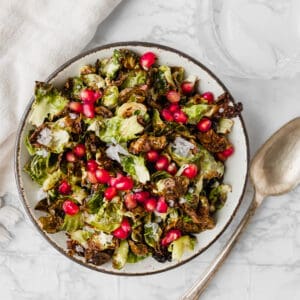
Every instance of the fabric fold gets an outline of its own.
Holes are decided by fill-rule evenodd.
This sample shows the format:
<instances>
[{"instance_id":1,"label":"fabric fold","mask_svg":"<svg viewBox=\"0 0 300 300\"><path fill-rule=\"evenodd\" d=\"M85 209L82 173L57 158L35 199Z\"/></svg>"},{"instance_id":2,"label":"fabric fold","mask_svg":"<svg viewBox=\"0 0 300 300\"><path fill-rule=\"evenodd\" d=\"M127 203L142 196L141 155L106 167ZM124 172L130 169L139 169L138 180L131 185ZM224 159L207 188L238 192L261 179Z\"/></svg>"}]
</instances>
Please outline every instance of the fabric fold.
<instances>
[{"instance_id":1,"label":"fabric fold","mask_svg":"<svg viewBox=\"0 0 300 300\"><path fill-rule=\"evenodd\" d=\"M0 131L0 196L9 191L15 190L15 185L13 173L13 148L17 126L24 110L33 93L33 89L35 80L43 80L65 61L78 54L88 43L92 39L99 24L108 16L121 0L89 0L85 1L79 0L31 0L25 1L7 0L0 3L0 69L1 73L0 88L0 118L1 122Z\"/></svg>"}]
</instances>

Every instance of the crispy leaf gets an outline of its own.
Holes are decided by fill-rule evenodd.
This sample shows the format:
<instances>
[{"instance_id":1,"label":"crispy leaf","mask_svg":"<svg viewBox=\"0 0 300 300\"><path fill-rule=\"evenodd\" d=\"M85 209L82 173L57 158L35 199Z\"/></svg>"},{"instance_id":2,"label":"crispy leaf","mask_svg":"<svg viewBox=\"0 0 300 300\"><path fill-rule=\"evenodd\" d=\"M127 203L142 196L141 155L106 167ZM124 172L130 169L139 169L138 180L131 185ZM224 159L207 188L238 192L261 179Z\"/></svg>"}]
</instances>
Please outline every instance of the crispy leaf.
<instances>
[{"instance_id":1,"label":"crispy leaf","mask_svg":"<svg viewBox=\"0 0 300 300\"><path fill-rule=\"evenodd\" d=\"M126 240L122 240L120 243L119 247L117 248L116 249L113 255L112 260L113 266L114 268L119 270L123 268L125 266L127 259L129 251L129 246L127 241Z\"/></svg>"},{"instance_id":2,"label":"crispy leaf","mask_svg":"<svg viewBox=\"0 0 300 300\"><path fill-rule=\"evenodd\" d=\"M168 248L169 251L172 252L172 260L180 261L181 258L183 254L186 250L193 250L196 242L196 240L194 237L186 236L188 235L184 236L183 236L176 240L171 243Z\"/></svg>"},{"instance_id":3,"label":"crispy leaf","mask_svg":"<svg viewBox=\"0 0 300 300\"><path fill-rule=\"evenodd\" d=\"M61 112L66 106L68 102L66 98L62 96L60 92L50 84L45 83L41 82L37 82L35 90L35 100L32 106L31 114L29 118L30 123L36 126L40 126L48 116L51 121L54 116Z\"/></svg>"},{"instance_id":4,"label":"crispy leaf","mask_svg":"<svg viewBox=\"0 0 300 300\"><path fill-rule=\"evenodd\" d=\"M123 206L121 201L113 201L109 202L106 202L102 205L100 209L96 215L90 215L85 221L94 227L98 230L100 230L106 233L110 233L119 227L121 223L123 216Z\"/></svg>"},{"instance_id":5,"label":"crispy leaf","mask_svg":"<svg viewBox=\"0 0 300 300\"><path fill-rule=\"evenodd\" d=\"M66 231L68 232L72 232L82 228L84 226L84 222L82 212L81 214L80 212L75 215L71 216L72 215L65 215L63 224L62 225L61 229Z\"/></svg>"}]
</instances>

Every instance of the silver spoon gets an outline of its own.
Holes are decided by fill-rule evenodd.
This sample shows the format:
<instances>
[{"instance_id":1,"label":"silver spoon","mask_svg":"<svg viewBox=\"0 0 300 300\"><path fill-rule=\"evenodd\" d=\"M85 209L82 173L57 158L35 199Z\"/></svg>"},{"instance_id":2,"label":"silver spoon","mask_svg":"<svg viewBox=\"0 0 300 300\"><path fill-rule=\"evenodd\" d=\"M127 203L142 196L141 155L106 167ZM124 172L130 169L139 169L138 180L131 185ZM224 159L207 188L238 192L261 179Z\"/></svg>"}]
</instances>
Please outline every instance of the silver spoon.
<instances>
[{"instance_id":1,"label":"silver spoon","mask_svg":"<svg viewBox=\"0 0 300 300\"><path fill-rule=\"evenodd\" d=\"M225 260L251 218L255 214L256 210L267 196L284 194L295 188L300 182L300 116L285 125L272 135L262 147L258 151L252 161L250 169L250 177L255 189L255 193L253 199L241 221L229 240L227 244L206 271L205 276L200 278L191 289L182 296L181 300L197 300L205 289L208 284Z\"/></svg>"}]
</instances>

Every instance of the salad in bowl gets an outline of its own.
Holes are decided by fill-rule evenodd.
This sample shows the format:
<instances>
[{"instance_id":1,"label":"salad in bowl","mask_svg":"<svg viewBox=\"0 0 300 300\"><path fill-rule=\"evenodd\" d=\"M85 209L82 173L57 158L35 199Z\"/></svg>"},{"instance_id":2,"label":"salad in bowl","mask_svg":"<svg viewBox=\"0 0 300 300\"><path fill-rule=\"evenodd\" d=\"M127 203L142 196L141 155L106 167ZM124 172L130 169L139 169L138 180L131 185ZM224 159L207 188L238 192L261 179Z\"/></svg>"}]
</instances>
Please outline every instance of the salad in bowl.
<instances>
[{"instance_id":1,"label":"salad in bowl","mask_svg":"<svg viewBox=\"0 0 300 300\"><path fill-rule=\"evenodd\" d=\"M31 127L25 134L24 142L30 156L23 167L30 179L40 186L40 195L34 209L41 212L37 222L42 230L50 235L62 232L66 235L66 248L69 256L82 258L87 264L98 266L110 262L113 268L119 270L129 263L137 263L149 257L160 263L181 260L183 254L194 249L199 233L213 229L216 225L216 213L223 207L232 188L224 179L226 160L234 154L236 145L231 142L229 135L235 125L234 120L242 110L242 103L235 104L227 92L217 95L209 91L199 92L201 78L192 74L187 74L182 66L160 64L158 54L150 51L140 54L125 48L116 48L111 56L98 60L93 64L82 65L77 76L67 78L63 86L57 89L52 83L36 82L35 95L28 121Z\"/></svg>"}]
</instances>

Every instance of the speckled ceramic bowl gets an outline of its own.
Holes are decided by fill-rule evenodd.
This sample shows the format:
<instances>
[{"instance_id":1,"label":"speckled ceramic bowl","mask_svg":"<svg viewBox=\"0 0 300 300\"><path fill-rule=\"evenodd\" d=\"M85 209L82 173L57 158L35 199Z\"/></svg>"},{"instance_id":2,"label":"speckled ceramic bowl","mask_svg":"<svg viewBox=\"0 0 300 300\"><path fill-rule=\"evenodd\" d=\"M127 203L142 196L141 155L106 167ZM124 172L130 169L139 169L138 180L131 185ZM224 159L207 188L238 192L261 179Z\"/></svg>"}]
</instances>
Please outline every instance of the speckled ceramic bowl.
<instances>
[{"instance_id":1,"label":"speckled ceramic bowl","mask_svg":"<svg viewBox=\"0 0 300 300\"><path fill-rule=\"evenodd\" d=\"M232 220L242 199L246 184L249 159L249 153L246 130L243 121L241 117L235 118L235 124L230 137L232 142L235 146L236 152L226 163L226 171L224 181L232 185L232 190L224 207L216 215L216 225L214 229L206 231L197 235L198 242L193 252L186 252L180 262L172 262L160 263L150 257L136 264L128 264L120 271L113 269L110 262L98 267L84 262L83 258L77 257L69 257L66 248L66 235L62 232L55 234L48 234L40 228L37 221L41 214L40 212L34 210L35 205L39 199L38 196L39 186L32 181L29 176L22 171L24 165L29 158L26 148L23 141L25 136L31 128L28 122L28 118L30 114L33 97L27 107L19 127L15 155L15 166L16 178L21 200L30 218L45 239L55 248L60 252L74 261L94 270L113 274L124 275L139 275L150 274L168 270L186 262L190 260L204 251L218 239ZM71 77L79 73L80 66L92 63L99 59L111 56L114 49L121 47L131 49L141 54L147 51L152 51L157 54L160 64L183 66L188 74L196 74L200 79L200 85L201 91L212 91L215 95L219 95L228 90L214 74L199 62L185 54L171 48L155 44L140 42L123 42L102 46L84 53L68 61L54 72L47 80L56 86L61 87L68 77Z\"/></svg>"}]
</instances>

